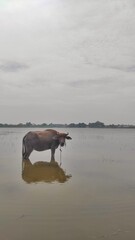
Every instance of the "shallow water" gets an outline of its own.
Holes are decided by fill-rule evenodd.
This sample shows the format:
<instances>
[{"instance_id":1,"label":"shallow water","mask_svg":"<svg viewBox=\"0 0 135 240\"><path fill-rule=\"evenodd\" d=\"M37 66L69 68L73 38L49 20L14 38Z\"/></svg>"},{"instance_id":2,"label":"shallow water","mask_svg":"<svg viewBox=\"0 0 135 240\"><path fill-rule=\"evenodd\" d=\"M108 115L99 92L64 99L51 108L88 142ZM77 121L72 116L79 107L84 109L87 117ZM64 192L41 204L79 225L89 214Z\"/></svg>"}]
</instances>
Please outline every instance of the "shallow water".
<instances>
[{"instance_id":1,"label":"shallow water","mask_svg":"<svg viewBox=\"0 0 135 240\"><path fill-rule=\"evenodd\" d=\"M50 156L50 151L38 152L33 152L30 157L30 162L22 162L21 157L21 147L22 137L31 129L0 129L0 240L45 240L64 240L81 239L89 240L93 239L120 240L134 239L135 235L135 230L134 226L135 220L135 130L129 129L67 129L57 130L69 132L73 141L67 141L67 146L63 148L61 158L62 164L60 167L60 150L56 151L56 159L58 163L54 164L53 166L49 164Z\"/></svg>"}]
</instances>

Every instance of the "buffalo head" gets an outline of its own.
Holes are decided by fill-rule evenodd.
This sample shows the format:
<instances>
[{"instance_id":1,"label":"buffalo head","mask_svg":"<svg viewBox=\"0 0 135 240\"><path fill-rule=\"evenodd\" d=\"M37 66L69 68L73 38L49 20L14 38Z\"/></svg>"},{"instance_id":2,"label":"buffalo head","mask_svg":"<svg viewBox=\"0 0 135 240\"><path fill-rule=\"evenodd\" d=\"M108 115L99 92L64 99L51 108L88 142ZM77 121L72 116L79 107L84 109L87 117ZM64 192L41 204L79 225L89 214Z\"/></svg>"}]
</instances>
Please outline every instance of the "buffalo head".
<instances>
[{"instance_id":1,"label":"buffalo head","mask_svg":"<svg viewBox=\"0 0 135 240\"><path fill-rule=\"evenodd\" d=\"M66 139L71 140L72 139L69 135L68 137L69 133L61 133L57 132L56 136L53 137L54 140L58 141L58 142L62 148L65 144L65 141Z\"/></svg>"}]
</instances>

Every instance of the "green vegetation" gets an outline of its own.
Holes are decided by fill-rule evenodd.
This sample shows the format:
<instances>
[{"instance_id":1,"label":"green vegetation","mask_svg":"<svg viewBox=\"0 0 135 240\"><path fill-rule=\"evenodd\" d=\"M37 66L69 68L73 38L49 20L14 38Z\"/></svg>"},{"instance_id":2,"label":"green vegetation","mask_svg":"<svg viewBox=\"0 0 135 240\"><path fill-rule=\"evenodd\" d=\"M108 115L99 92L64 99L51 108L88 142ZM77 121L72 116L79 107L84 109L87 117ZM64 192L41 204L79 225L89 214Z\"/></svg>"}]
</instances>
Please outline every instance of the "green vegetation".
<instances>
[{"instance_id":1,"label":"green vegetation","mask_svg":"<svg viewBox=\"0 0 135 240\"><path fill-rule=\"evenodd\" d=\"M97 121L93 123L89 123L87 124L83 122L82 123L78 123L62 124L57 124L53 123L47 124L48 123L37 124L29 122L23 123L14 124L0 123L0 128L11 128L9 127L16 128L135 128L135 125L129 125L119 124L117 125L113 124L105 125L103 122Z\"/></svg>"}]
</instances>

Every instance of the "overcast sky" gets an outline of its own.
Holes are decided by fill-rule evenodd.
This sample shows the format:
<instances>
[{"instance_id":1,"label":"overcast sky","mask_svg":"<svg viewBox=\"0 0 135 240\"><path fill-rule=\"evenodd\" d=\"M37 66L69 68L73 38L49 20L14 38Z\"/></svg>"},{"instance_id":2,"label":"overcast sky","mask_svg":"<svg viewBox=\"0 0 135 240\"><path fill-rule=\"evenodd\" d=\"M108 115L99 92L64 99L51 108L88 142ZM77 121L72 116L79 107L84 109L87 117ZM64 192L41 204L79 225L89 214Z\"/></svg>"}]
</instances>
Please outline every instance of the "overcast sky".
<instances>
[{"instance_id":1,"label":"overcast sky","mask_svg":"<svg viewBox=\"0 0 135 240\"><path fill-rule=\"evenodd\" d=\"M123 123L135 124L135 0L40 0L0 0L0 122L5 123L15 123L31 121L33 123L60 123L83 122L88 123L98 120L107 123Z\"/></svg>"}]
</instances>

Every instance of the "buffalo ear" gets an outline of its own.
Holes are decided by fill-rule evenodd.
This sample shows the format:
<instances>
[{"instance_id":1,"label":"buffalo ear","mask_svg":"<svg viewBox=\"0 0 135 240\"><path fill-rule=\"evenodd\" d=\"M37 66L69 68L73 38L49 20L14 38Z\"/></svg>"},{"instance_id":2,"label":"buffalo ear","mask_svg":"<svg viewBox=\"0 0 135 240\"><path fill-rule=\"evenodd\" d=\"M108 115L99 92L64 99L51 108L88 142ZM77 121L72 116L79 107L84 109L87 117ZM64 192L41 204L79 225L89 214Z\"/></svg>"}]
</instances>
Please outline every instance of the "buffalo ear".
<instances>
[{"instance_id":1,"label":"buffalo ear","mask_svg":"<svg viewBox=\"0 0 135 240\"><path fill-rule=\"evenodd\" d=\"M66 136L66 139L71 140L72 138L70 136Z\"/></svg>"}]
</instances>

